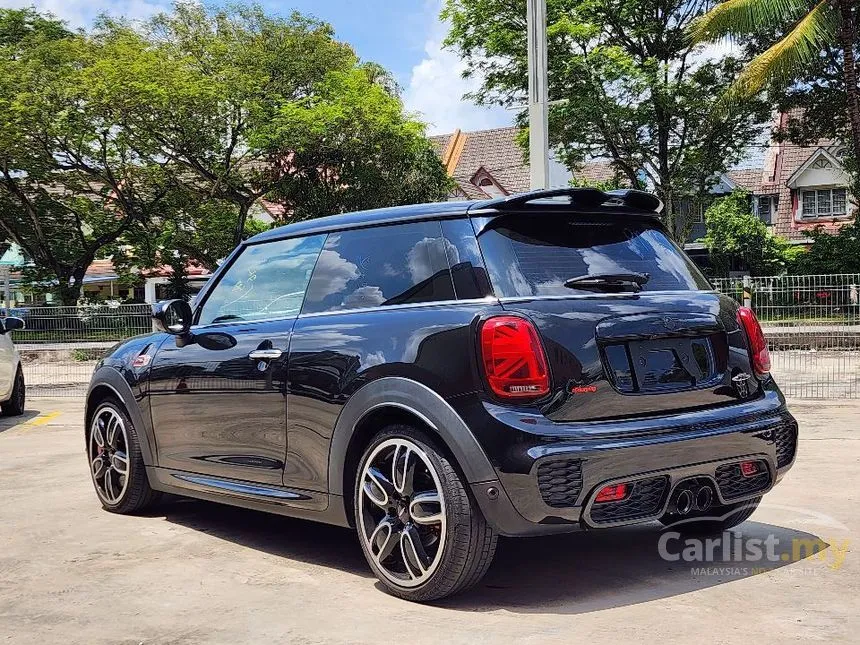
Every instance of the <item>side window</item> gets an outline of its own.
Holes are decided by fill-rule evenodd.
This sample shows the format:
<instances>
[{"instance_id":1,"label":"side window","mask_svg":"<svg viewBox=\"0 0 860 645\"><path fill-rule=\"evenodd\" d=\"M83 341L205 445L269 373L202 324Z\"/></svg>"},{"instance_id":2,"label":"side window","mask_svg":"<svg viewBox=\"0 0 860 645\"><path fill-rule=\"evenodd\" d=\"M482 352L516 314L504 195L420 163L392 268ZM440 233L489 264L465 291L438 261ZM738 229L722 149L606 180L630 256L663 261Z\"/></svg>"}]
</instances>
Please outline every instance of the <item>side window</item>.
<instances>
[{"instance_id":1,"label":"side window","mask_svg":"<svg viewBox=\"0 0 860 645\"><path fill-rule=\"evenodd\" d=\"M290 239L248 246L226 271L205 301L197 323L203 325L221 322L257 320L271 318L286 317L298 314L315 264L327 235L318 235L309 237Z\"/></svg>"},{"instance_id":2,"label":"side window","mask_svg":"<svg viewBox=\"0 0 860 645\"><path fill-rule=\"evenodd\" d=\"M442 227L457 300L480 298L492 295L492 290L488 276L471 222L467 218L458 220L446 220L442 222Z\"/></svg>"},{"instance_id":3,"label":"side window","mask_svg":"<svg viewBox=\"0 0 860 645\"><path fill-rule=\"evenodd\" d=\"M454 299L454 293L439 222L421 222L346 231L330 234L321 252L308 288L302 313L311 313L373 307L386 305L419 303Z\"/></svg>"}]
</instances>

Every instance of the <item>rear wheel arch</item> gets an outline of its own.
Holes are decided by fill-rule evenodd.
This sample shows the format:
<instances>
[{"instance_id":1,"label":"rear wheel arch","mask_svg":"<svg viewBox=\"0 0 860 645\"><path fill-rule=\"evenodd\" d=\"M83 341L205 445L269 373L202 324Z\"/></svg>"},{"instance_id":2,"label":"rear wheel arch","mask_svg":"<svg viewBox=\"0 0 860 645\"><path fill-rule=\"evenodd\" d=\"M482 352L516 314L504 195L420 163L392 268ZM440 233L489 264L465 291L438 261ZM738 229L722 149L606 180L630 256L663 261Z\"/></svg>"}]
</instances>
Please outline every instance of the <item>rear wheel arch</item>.
<instances>
[{"instance_id":1,"label":"rear wheel arch","mask_svg":"<svg viewBox=\"0 0 860 645\"><path fill-rule=\"evenodd\" d=\"M485 453L463 420L440 395L421 383L400 377L385 377L365 385L352 395L339 416L333 433L329 455L329 493L340 497L351 523L353 487L359 462L368 443L380 429L393 423L403 423L425 432L460 472L465 482L487 481L497 477Z\"/></svg>"},{"instance_id":2,"label":"rear wheel arch","mask_svg":"<svg viewBox=\"0 0 860 645\"><path fill-rule=\"evenodd\" d=\"M354 486L361 460L368 445L381 429L394 425L405 425L424 433L441 453L445 455L462 476L462 470L455 456L434 427L413 410L390 404L384 404L367 412L356 425L350 439L344 459L342 488L344 499L344 506L350 525L354 525Z\"/></svg>"}]
</instances>

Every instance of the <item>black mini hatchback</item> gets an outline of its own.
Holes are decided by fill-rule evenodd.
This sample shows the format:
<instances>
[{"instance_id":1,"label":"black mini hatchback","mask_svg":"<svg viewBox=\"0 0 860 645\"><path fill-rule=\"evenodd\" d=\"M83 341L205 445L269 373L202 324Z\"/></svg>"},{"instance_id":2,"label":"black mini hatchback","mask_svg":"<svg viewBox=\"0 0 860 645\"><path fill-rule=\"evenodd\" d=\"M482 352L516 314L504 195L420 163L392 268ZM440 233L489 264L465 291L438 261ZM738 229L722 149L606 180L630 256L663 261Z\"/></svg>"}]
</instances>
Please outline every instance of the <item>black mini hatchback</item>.
<instances>
[{"instance_id":1,"label":"black mini hatchback","mask_svg":"<svg viewBox=\"0 0 860 645\"><path fill-rule=\"evenodd\" d=\"M167 492L355 528L369 565L388 591L403 598L424 602L457 593L477 583L490 565L499 536L527 536L656 521L689 529L719 531L744 521L794 462L798 428L772 378L767 343L752 311L715 292L659 222L660 201L642 192L560 188L481 202L427 204L346 214L292 224L254 236L230 254L191 306L181 300L157 304L152 312L159 332L125 341L100 361L92 379L86 405L86 450L96 491L105 510L133 514Z\"/></svg>"}]
</instances>

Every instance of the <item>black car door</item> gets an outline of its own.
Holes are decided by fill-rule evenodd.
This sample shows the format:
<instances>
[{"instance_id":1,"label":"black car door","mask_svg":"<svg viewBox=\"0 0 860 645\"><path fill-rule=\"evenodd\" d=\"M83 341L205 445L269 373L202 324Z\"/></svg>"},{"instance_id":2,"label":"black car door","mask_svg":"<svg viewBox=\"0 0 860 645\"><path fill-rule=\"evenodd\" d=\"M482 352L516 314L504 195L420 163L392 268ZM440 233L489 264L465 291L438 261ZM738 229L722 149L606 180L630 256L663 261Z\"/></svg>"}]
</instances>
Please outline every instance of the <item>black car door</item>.
<instances>
[{"instance_id":1,"label":"black car door","mask_svg":"<svg viewBox=\"0 0 860 645\"><path fill-rule=\"evenodd\" d=\"M234 258L195 312L194 340L187 344L169 339L161 347L153 361L150 379L151 410L160 467L181 471L275 485L281 484L287 448L286 419L287 412L286 383L290 337L310 276L326 236L322 235L249 245Z\"/></svg>"}]
</instances>

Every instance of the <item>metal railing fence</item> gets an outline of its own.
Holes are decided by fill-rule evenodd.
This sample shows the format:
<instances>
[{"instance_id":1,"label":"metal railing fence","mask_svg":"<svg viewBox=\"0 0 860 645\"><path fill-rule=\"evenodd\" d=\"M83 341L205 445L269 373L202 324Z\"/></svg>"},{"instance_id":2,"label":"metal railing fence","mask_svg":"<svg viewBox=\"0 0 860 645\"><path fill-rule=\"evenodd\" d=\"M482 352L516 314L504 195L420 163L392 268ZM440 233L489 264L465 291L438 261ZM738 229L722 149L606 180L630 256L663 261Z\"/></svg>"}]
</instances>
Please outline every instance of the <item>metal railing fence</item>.
<instances>
[{"instance_id":1,"label":"metal railing fence","mask_svg":"<svg viewBox=\"0 0 860 645\"><path fill-rule=\"evenodd\" d=\"M754 310L764 329L770 346L773 372L786 395L799 398L822 399L860 398L860 274L833 274L829 275L801 275L711 280L715 288Z\"/></svg>"},{"instance_id":2,"label":"metal railing fence","mask_svg":"<svg viewBox=\"0 0 860 645\"><path fill-rule=\"evenodd\" d=\"M18 307L0 311L0 314L21 317L25 322L25 328L12 332L14 342L20 354L26 385L30 396L78 396L84 393L95 365L104 352L116 343L130 337L152 331L151 307L145 304L123 305L96 304L83 306Z\"/></svg>"},{"instance_id":3,"label":"metal railing fence","mask_svg":"<svg viewBox=\"0 0 860 645\"><path fill-rule=\"evenodd\" d=\"M731 296L741 303L752 307L761 322L788 326L844 324L860 324L860 274L833 274L829 275L798 275L763 277L729 278L716 278L711 281L717 290Z\"/></svg>"},{"instance_id":4,"label":"metal railing fence","mask_svg":"<svg viewBox=\"0 0 860 645\"><path fill-rule=\"evenodd\" d=\"M764 328L770 344L774 375L787 395L804 398L860 398L860 274L815 275L713 279L715 289L753 308ZM95 364L103 353L115 343L135 335L149 333L152 328L149 305L100 305L74 307L19 307L0 311L0 315L12 315L24 318L27 328L11 332L20 353L29 395L78 396L85 392Z\"/></svg>"}]
</instances>

